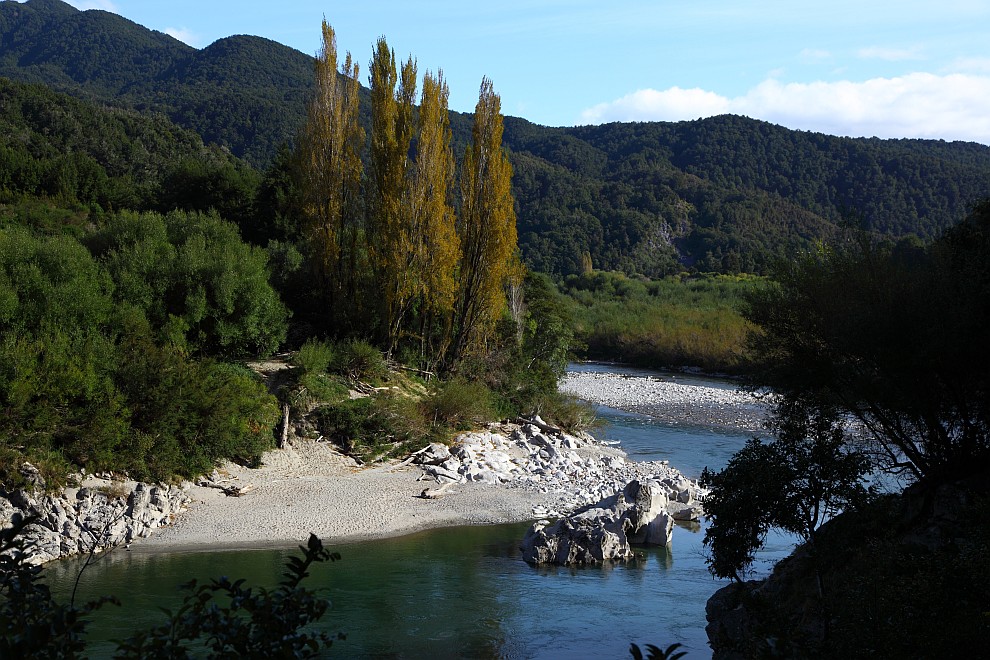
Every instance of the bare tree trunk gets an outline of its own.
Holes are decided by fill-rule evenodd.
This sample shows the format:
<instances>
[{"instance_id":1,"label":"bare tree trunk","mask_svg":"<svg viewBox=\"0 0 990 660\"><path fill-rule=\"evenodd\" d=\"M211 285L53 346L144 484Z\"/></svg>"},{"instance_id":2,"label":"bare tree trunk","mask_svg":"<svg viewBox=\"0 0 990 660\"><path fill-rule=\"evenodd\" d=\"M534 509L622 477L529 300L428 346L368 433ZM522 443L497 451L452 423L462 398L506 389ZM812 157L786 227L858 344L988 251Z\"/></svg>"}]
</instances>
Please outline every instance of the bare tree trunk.
<instances>
[{"instance_id":1,"label":"bare tree trunk","mask_svg":"<svg viewBox=\"0 0 990 660\"><path fill-rule=\"evenodd\" d=\"M290 407L288 403L283 403L283 415L281 436L278 444L278 448L283 449L287 443L289 428L289 423Z\"/></svg>"}]
</instances>

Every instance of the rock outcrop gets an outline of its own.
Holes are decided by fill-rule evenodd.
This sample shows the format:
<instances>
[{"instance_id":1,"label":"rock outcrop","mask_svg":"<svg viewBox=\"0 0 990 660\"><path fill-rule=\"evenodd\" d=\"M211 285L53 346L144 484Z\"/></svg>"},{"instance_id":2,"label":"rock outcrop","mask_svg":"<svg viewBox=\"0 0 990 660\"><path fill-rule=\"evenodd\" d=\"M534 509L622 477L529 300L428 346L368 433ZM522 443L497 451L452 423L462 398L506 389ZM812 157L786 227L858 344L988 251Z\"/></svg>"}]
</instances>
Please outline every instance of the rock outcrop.
<instances>
[{"instance_id":1,"label":"rock outcrop","mask_svg":"<svg viewBox=\"0 0 990 660\"><path fill-rule=\"evenodd\" d=\"M525 561L537 564L580 565L630 559L635 556L632 545L655 545L664 546L670 543L674 519L670 509L682 510L682 504L676 500L676 479L668 477L664 481L650 480L632 480L619 492L591 506L586 507L551 524L548 520L537 521L528 531L522 543L522 554Z\"/></svg>"},{"instance_id":2,"label":"rock outcrop","mask_svg":"<svg viewBox=\"0 0 990 660\"><path fill-rule=\"evenodd\" d=\"M38 564L94 550L101 551L150 535L154 530L170 523L176 514L184 510L189 498L178 486L160 486L137 483L126 489L118 482L106 482L105 486L69 489L57 494L45 494L39 490L20 490L0 495L0 526L6 527L32 516L37 520L25 528L23 539L30 563Z\"/></svg>"},{"instance_id":3,"label":"rock outcrop","mask_svg":"<svg viewBox=\"0 0 990 660\"><path fill-rule=\"evenodd\" d=\"M987 649L987 588L986 553L990 515L990 475L985 474L933 487L916 485L899 494L889 494L861 507L839 514L816 532L816 555L804 543L775 565L770 575L763 579L731 584L716 591L706 604L707 633L715 660L779 657L973 657L973 649Z\"/></svg>"},{"instance_id":4,"label":"rock outcrop","mask_svg":"<svg viewBox=\"0 0 990 660\"><path fill-rule=\"evenodd\" d=\"M555 430L536 418L533 423L522 424L492 425L488 431L467 433L458 437L450 449L440 444L432 445L412 459L422 467L425 477L431 477L439 484L477 483L527 489L547 495L547 504L533 509L536 518L558 518L584 506L599 502L624 488L630 481L651 479L664 483L669 497L668 513L677 521L697 520L702 511L698 500L698 486L664 461L639 463L626 460L623 451L599 442L587 433L574 435Z\"/></svg>"}]
</instances>

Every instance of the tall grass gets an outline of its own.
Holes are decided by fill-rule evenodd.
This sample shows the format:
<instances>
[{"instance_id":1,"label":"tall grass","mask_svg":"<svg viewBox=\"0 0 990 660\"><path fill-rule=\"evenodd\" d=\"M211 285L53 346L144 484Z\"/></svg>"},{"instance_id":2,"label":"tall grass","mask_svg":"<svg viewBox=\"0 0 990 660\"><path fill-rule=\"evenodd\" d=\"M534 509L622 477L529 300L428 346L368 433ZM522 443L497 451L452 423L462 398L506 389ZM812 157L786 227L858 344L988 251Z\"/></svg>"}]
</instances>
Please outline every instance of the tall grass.
<instances>
[{"instance_id":1,"label":"tall grass","mask_svg":"<svg viewBox=\"0 0 990 660\"><path fill-rule=\"evenodd\" d=\"M576 336L582 358L616 361L646 367L696 367L709 371L737 372L744 366L746 336L752 327L740 314L745 293L765 284L766 279L752 276L694 275L684 274L654 281L636 279L617 273L594 272L567 278L561 288L572 302Z\"/></svg>"}]
</instances>

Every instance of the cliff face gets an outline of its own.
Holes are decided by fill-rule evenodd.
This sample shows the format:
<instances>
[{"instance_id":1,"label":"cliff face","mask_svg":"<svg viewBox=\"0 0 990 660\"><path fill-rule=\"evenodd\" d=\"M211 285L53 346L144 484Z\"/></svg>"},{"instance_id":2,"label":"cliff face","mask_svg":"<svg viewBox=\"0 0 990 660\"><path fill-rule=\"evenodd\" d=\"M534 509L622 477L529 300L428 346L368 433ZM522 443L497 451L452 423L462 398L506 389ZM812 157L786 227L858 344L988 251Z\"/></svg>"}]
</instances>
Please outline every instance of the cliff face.
<instances>
[{"instance_id":1,"label":"cliff face","mask_svg":"<svg viewBox=\"0 0 990 660\"><path fill-rule=\"evenodd\" d=\"M777 565L767 579L730 585L716 592L707 604L708 636L716 659L783 657L972 657L973 649L990 649L990 566L986 560L990 547L990 475L932 488L912 488L899 495L885 496L863 510L846 512L821 528L817 556L803 546ZM823 588L820 596L817 577L820 572Z\"/></svg>"}]
</instances>

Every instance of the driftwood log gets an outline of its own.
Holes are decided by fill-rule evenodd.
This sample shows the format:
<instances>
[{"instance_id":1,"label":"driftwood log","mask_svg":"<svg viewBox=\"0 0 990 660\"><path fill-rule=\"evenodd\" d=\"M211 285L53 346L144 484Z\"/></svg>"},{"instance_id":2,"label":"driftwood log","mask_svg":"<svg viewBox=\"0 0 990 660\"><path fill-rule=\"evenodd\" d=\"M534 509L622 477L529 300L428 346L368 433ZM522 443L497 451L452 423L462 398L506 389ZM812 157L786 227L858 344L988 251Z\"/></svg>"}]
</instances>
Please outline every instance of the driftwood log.
<instances>
[{"instance_id":1,"label":"driftwood log","mask_svg":"<svg viewBox=\"0 0 990 660\"><path fill-rule=\"evenodd\" d=\"M203 487L214 488L220 490L226 495L230 497L239 497L254 490L255 486L251 483L242 485L233 484L231 479L223 479L216 481L204 478L197 481L197 485Z\"/></svg>"},{"instance_id":2,"label":"driftwood log","mask_svg":"<svg viewBox=\"0 0 990 660\"><path fill-rule=\"evenodd\" d=\"M556 435L562 435L563 431L559 427L555 427L534 419L529 419L519 416L516 420L517 424L524 425L531 424L535 426L545 433Z\"/></svg>"},{"instance_id":3,"label":"driftwood log","mask_svg":"<svg viewBox=\"0 0 990 660\"><path fill-rule=\"evenodd\" d=\"M433 487L424 489L421 494L420 497L424 499L438 499L446 493L447 489L454 485L455 482L448 482L438 487Z\"/></svg>"}]
</instances>

